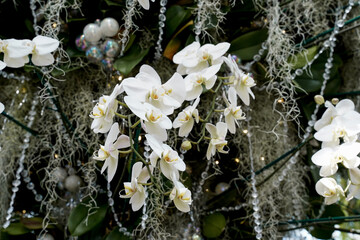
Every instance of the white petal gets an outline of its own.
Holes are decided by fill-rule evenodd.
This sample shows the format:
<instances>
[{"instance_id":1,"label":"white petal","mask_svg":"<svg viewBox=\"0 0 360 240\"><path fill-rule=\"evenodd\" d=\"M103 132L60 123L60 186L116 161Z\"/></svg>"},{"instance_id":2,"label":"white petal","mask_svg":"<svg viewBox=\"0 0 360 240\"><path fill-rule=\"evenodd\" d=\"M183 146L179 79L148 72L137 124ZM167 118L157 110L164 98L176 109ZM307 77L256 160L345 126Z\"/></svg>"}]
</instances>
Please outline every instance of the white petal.
<instances>
[{"instance_id":1,"label":"white petal","mask_svg":"<svg viewBox=\"0 0 360 240\"><path fill-rule=\"evenodd\" d=\"M326 205L330 205L338 201L338 196L337 195L333 195L335 196L325 198L325 203Z\"/></svg>"},{"instance_id":2,"label":"white petal","mask_svg":"<svg viewBox=\"0 0 360 240\"><path fill-rule=\"evenodd\" d=\"M314 138L320 141L329 142L331 142L333 139L333 130L335 126L332 124L330 125L328 125L322 128L317 132L314 134Z\"/></svg>"},{"instance_id":3,"label":"white petal","mask_svg":"<svg viewBox=\"0 0 360 240\"><path fill-rule=\"evenodd\" d=\"M321 149L313 155L311 159L313 163L319 166L323 166L328 165L331 159L334 152L333 148L324 148L322 149Z\"/></svg>"},{"instance_id":4,"label":"white petal","mask_svg":"<svg viewBox=\"0 0 360 240\"><path fill-rule=\"evenodd\" d=\"M181 105L185 99L186 94L185 87L185 82L183 78L179 73L175 73L164 85L165 89L172 89L171 93L168 94L170 97L174 99Z\"/></svg>"},{"instance_id":5,"label":"white petal","mask_svg":"<svg viewBox=\"0 0 360 240\"><path fill-rule=\"evenodd\" d=\"M355 109L355 105L354 104L351 100L347 99L344 99L342 100L337 104L335 108L336 108L337 114L341 116L342 115L343 115L348 112L353 111Z\"/></svg>"},{"instance_id":6,"label":"white petal","mask_svg":"<svg viewBox=\"0 0 360 240\"><path fill-rule=\"evenodd\" d=\"M224 42L222 42L218 44L215 46L216 47L212 49L211 54L214 60L215 59L220 58L222 56L227 52L230 47L230 43Z\"/></svg>"},{"instance_id":7,"label":"white petal","mask_svg":"<svg viewBox=\"0 0 360 240\"><path fill-rule=\"evenodd\" d=\"M205 81L205 88L207 89L211 89L215 84L217 77L218 76L212 76L212 77Z\"/></svg>"},{"instance_id":8,"label":"white petal","mask_svg":"<svg viewBox=\"0 0 360 240\"><path fill-rule=\"evenodd\" d=\"M142 183L146 183L150 178L150 175L148 170L146 166L143 168L142 168L141 172L138 177L138 181ZM154 168L153 166L149 166L150 172L152 173Z\"/></svg>"},{"instance_id":9,"label":"white petal","mask_svg":"<svg viewBox=\"0 0 360 240\"><path fill-rule=\"evenodd\" d=\"M150 6L149 0L138 0L139 4L146 10L149 10Z\"/></svg>"},{"instance_id":10,"label":"white petal","mask_svg":"<svg viewBox=\"0 0 360 240\"><path fill-rule=\"evenodd\" d=\"M189 136L188 135L191 131L193 127L194 123L194 119L192 118L190 118L189 121L184 124L180 126L179 132L179 136L185 137Z\"/></svg>"},{"instance_id":11,"label":"white petal","mask_svg":"<svg viewBox=\"0 0 360 240\"><path fill-rule=\"evenodd\" d=\"M151 165L155 167L157 163L157 161L159 158L159 156L153 151L150 155L150 161Z\"/></svg>"},{"instance_id":12,"label":"white petal","mask_svg":"<svg viewBox=\"0 0 360 240\"><path fill-rule=\"evenodd\" d=\"M177 209L183 212L189 212L190 210L190 206L186 203L182 201L176 197L175 199L174 197L174 203Z\"/></svg>"},{"instance_id":13,"label":"white petal","mask_svg":"<svg viewBox=\"0 0 360 240\"><path fill-rule=\"evenodd\" d=\"M219 137L224 138L225 138L225 137L227 133L227 124L223 122L218 122L216 125L217 132Z\"/></svg>"},{"instance_id":14,"label":"white petal","mask_svg":"<svg viewBox=\"0 0 360 240\"><path fill-rule=\"evenodd\" d=\"M110 145L112 145L115 141L116 140L118 135L120 132L118 123L116 123L118 122L114 123L111 127L110 131L106 139L105 143L105 147L106 149L110 149Z\"/></svg>"},{"instance_id":15,"label":"white petal","mask_svg":"<svg viewBox=\"0 0 360 240\"><path fill-rule=\"evenodd\" d=\"M132 181L139 176L142 170L143 164L142 162L137 162L133 165L132 169L131 180Z\"/></svg>"},{"instance_id":16,"label":"white petal","mask_svg":"<svg viewBox=\"0 0 360 240\"><path fill-rule=\"evenodd\" d=\"M140 67L140 71L138 75L136 77L140 76L144 76L142 74L146 75L147 76L146 79L148 81L154 86L159 86L161 85L161 81L160 77L156 71L150 66L145 64Z\"/></svg>"},{"instance_id":17,"label":"white petal","mask_svg":"<svg viewBox=\"0 0 360 240\"><path fill-rule=\"evenodd\" d=\"M350 201L354 196L356 199L360 199L360 185L355 185L351 184L349 188L349 193L346 199L348 201Z\"/></svg>"},{"instance_id":18,"label":"white petal","mask_svg":"<svg viewBox=\"0 0 360 240\"><path fill-rule=\"evenodd\" d=\"M0 102L0 113L2 113L3 112L5 108L3 104Z\"/></svg>"},{"instance_id":19,"label":"white petal","mask_svg":"<svg viewBox=\"0 0 360 240\"><path fill-rule=\"evenodd\" d=\"M160 141L166 141L167 139L167 134L166 129L161 127L159 124L155 124L150 122L145 122L146 129L147 133L153 136Z\"/></svg>"},{"instance_id":20,"label":"white petal","mask_svg":"<svg viewBox=\"0 0 360 240\"><path fill-rule=\"evenodd\" d=\"M147 120L145 116L146 112L146 110L143 104L134 97L126 96L125 95L124 100L125 102L132 112L137 116L143 120Z\"/></svg>"},{"instance_id":21,"label":"white petal","mask_svg":"<svg viewBox=\"0 0 360 240\"><path fill-rule=\"evenodd\" d=\"M230 87L228 91L228 98L229 100L232 105L237 106L237 99L236 92L235 88L231 87Z\"/></svg>"},{"instance_id":22,"label":"white petal","mask_svg":"<svg viewBox=\"0 0 360 240\"><path fill-rule=\"evenodd\" d=\"M179 159L174 165L174 167L180 171L185 171L186 167L186 165L182 159Z\"/></svg>"},{"instance_id":23,"label":"white petal","mask_svg":"<svg viewBox=\"0 0 360 240\"><path fill-rule=\"evenodd\" d=\"M351 182L357 185L360 185L360 169L356 168L351 168L353 169L349 169L350 176L350 180L353 181Z\"/></svg>"},{"instance_id":24,"label":"white petal","mask_svg":"<svg viewBox=\"0 0 360 240\"><path fill-rule=\"evenodd\" d=\"M230 133L235 134L236 130L235 120L233 116L230 114L229 114L225 116L225 121L227 125L227 127Z\"/></svg>"},{"instance_id":25,"label":"white petal","mask_svg":"<svg viewBox=\"0 0 360 240\"><path fill-rule=\"evenodd\" d=\"M325 177L330 176L336 173L338 169L338 165L336 164L329 164L322 166L320 170L320 176Z\"/></svg>"},{"instance_id":26,"label":"white petal","mask_svg":"<svg viewBox=\"0 0 360 240\"><path fill-rule=\"evenodd\" d=\"M250 102L249 94L248 89L247 87L242 85L243 84L237 84L239 85L235 86L237 94L238 94L240 98L243 102L245 105L249 106Z\"/></svg>"},{"instance_id":27,"label":"white petal","mask_svg":"<svg viewBox=\"0 0 360 240\"><path fill-rule=\"evenodd\" d=\"M22 67L27 63L29 62L29 59L27 55L23 57L17 58L11 58L7 55L9 54L4 54L4 62L6 63L7 67L17 68Z\"/></svg>"},{"instance_id":28,"label":"white petal","mask_svg":"<svg viewBox=\"0 0 360 240\"><path fill-rule=\"evenodd\" d=\"M214 146L210 143L209 143L206 155L207 159L210 160L210 159L213 154L215 147L216 146Z\"/></svg>"},{"instance_id":29,"label":"white petal","mask_svg":"<svg viewBox=\"0 0 360 240\"><path fill-rule=\"evenodd\" d=\"M4 69L6 67L6 63L5 63L2 61L0 61L0 70Z\"/></svg>"},{"instance_id":30,"label":"white petal","mask_svg":"<svg viewBox=\"0 0 360 240\"><path fill-rule=\"evenodd\" d=\"M38 35L40 36L36 36L32 41L35 43L36 47L35 50L37 54L42 55L50 53L54 51L58 48L59 44L59 41L55 39L48 37Z\"/></svg>"},{"instance_id":31,"label":"white petal","mask_svg":"<svg viewBox=\"0 0 360 240\"><path fill-rule=\"evenodd\" d=\"M188 100L189 101L194 99L200 96L203 90L202 86L200 85L196 86L194 86L191 90L186 92L186 100Z\"/></svg>"},{"instance_id":32,"label":"white petal","mask_svg":"<svg viewBox=\"0 0 360 240\"><path fill-rule=\"evenodd\" d=\"M130 147L130 139L129 137L125 135L121 135L116 141L113 146L116 149L120 149Z\"/></svg>"},{"instance_id":33,"label":"white petal","mask_svg":"<svg viewBox=\"0 0 360 240\"><path fill-rule=\"evenodd\" d=\"M108 182L111 182L116 172L118 163L118 159L112 158L114 157L111 157L107 158L101 170L101 172L102 174L107 167L108 178Z\"/></svg>"},{"instance_id":34,"label":"white petal","mask_svg":"<svg viewBox=\"0 0 360 240\"><path fill-rule=\"evenodd\" d=\"M160 141L153 136L149 134L146 134L145 136L149 144L152 149L157 155L158 156L160 157L162 154L162 153L164 150Z\"/></svg>"},{"instance_id":35,"label":"white petal","mask_svg":"<svg viewBox=\"0 0 360 240\"><path fill-rule=\"evenodd\" d=\"M211 135L211 138L216 138L218 137L216 125L215 127L214 125L210 123L206 123L206 128Z\"/></svg>"},{"instance_id":36,"label":"white petal","mask_svg":"<svg viewBox=\"0 0 360 240\"><path fill-rule=\"evenodd\" d=\"M145 101L146 94L152 89L153 85L151 82L152 81L142 81L141 79L133 78L128 78L123 80L122 85L127 95L133 97L137 99L137 101L141 102Z\"/></svg>"},{"instance_id":37,"label":"white petal","mask_svg":"<svg viewBox=\"0 0 360 240\"><path fill-rule=\"evenodd\" d=\"M132 210L135 211L137 211L144 205L146 196L145 193L143 193L138 191L131 197L130 201L129 201L132 206Z\"/></svg>"},{"instance_id":38,"label":"white petal","mask_svg":"<svg viewBox=\"0 0 360 240\"><path fill-rule=\"evenodd\" d=\"M165 177L171 180L172 173L173 174L177 174L175 173L179 171L171 165L166 162L163 160L161 160L160 163L160 167L161 171Z\"/></svg>"},{"instance_id":39,"label":"white petal","mask_svg":"<svg viewBox=\"0 0 360 240\"><path fill-rule=\"evenodd\" d=\"M18 58L27 57L32 51L34 46L33 43L29 40L20 40L12 39L8 39L4 41L7 46L5 51L5 55L8 55L9 58Z\"/></svg>"},{"instance_id":40,"label":"white petal","mask_svg":"<svg viewBox=\"0 0 360 240\"><path fill-rule=\"evenodd\" d=\"M343 161L343 165L347 168L357 168L360 164L360 158L356 156L356 157L350 159L346 159Z\"/></svg>"}]
</instances>

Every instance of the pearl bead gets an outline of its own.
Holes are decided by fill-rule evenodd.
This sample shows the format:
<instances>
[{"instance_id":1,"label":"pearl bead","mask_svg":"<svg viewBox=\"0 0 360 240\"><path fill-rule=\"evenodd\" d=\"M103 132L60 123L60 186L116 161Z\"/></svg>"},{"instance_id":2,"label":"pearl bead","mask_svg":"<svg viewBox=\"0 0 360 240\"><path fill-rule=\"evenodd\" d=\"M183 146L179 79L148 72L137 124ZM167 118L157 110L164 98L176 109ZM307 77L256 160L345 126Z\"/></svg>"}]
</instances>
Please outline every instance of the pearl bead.
<instances>
[{"instance_id":1,"label":"pearl bead","mask_svg":"<svg viewBox=\"0 0 360 240\"><path fill-rule=\"evenodd\" d=\"M58 167L54 170L53 175L55 178L57 180L61 182L65 180L67 176L68 175L66 170L64 168Z\"/></svg>"},{"instance_id":2,"label":"pearl bead","mask_svg":"<svg viewBox=\"0 0 360 240\"><path fill-rule=\"evenodd\" d=\"M79 187L80 187L81 183L82 182L80 177L76 175L72 175L68 177L65 180L65 187L68 191L73 192L74 192L78 191Z\"/></svg>"},{"instance_id":3,"label":"pearl bead","mask_svg":"<svg viewBox=\"0 0 360 240\"><path fill-rule=\"evenodd\" d=\"M100 40L102 36L102 32L100 28L97 24L91 23L86 25L83 31L86 42L87 41L91 43L95 43L99 41Z\"/></svg>"},{"instance_id":4,"label":"pearl bead","mask_svg":"<svg viewBox=\"0 0 360 240\"><path fill-rule=\"evenodd\" d=\"M116 35L119 29L119 25L117 21L113 18L107 18L103 19L100 25L100 28L103 35L107 37L112 37Z\"/></svg>"}]
</instances>

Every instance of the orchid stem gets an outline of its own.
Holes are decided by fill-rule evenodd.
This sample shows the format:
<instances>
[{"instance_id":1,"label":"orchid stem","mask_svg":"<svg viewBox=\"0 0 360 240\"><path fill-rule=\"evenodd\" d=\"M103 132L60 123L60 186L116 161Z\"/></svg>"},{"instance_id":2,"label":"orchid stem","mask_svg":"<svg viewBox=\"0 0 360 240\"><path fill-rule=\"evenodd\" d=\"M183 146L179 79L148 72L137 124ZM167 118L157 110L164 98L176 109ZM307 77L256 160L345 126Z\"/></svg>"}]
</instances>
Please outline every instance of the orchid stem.
<instances>
[{"instance_id":1,"label":"orchid stem","mask_svg":"<svg viewBox=\"0 0 360 240\"><path fill-rule=\"evenodd\" d=\"M141 119L138 120L138 121L134 123L131 127L131 129L134 129L141 121Z\"/></svg>"},{"instance_id":2,"label":"orchid stem","mask_svg":"<svg viewBox=\"0 0 360 240\"><path fill-rule=\"evenodd\" d=\"M124 151L118 150L120 154L128 154L132 152L132 150L130 149L126 151Z\"/></svg>"},{"instance_id":3,"label":"orchid stem","mask_svg":"<svg viewBox=\"0 0 360 240\"><path fill-rule=\"evenodd\" d=\"M214 112L224 112L224 109L215 109Z\"/></svg>"},{"instance_id":4,"label":"orchid stem","mask_svg":"<svg viewBox=\"0 0 360 240\"><path fill-rule=\"evenodd\" d=\"M115 114L119 117L124 119L128 118L128 116L115 112Z\"/></svg>"},{"instance_id":5,"label":"orchid stem","mask_svg":"<svg viewBox=\"0 0 360 240\"><path fill-rule=\"evenodd\" d=\"M125 103L118 100L117 99L118 104L127 108L128 108L127 104L125 104Z\"/></svg>"}]
</instances>

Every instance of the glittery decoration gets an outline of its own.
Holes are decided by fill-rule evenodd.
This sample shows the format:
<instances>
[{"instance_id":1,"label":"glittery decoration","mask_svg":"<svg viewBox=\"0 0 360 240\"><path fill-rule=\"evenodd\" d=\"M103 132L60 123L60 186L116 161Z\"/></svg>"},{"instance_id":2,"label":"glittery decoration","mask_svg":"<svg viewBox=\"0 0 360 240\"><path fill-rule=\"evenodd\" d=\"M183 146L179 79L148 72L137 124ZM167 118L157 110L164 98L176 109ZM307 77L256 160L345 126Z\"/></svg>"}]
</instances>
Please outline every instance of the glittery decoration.
<instances>
[{"instance_id":1,"label":"glittery decoration","mask_svg":"<svg viewBox=\"0 0 360 240\"><path fill-rule=\"evenodd\" d=\"M101 60L101 65L106 69L104 70L111 71L112 71L113 67L113 59L111 58L105 58Z\"/></svg>"},{"instance_id":2,"label":"glittery decoration","mask_svg":"<svg viewBox=\"0 0 360 240\"><path fill-rule=\"evenodd\" d=\"M86 55L90 61L94 62L98 62L102 60L103 59L103 55L99 47L95 46L90 47L86 52Z\"/></svg>"},{"instance_id":3,"label":"glittery decoration","mask_svg":"<svg viewBox=\"0 0 360 240\"><path fill-rule=\"evenodd\" d=\"M109 39L104 42L101 48L104 54L108 57L109 57L113 58L118 56L119 55L120 47L117 41L113 40L114 39Z\"/></svg>"},{"instance_id":4,"label":"glittery decoration","mask_svg":"<svg viewBox=\"0 0 360 240\"><path fill-rule=\"evenodd\" d=\"M89 47L89 43L85 40L85 36L83 34L79 36L78 36L75 41L76 46L78 50L83 51L87 51L85 50Z\"/></svg>"}]
</instances>

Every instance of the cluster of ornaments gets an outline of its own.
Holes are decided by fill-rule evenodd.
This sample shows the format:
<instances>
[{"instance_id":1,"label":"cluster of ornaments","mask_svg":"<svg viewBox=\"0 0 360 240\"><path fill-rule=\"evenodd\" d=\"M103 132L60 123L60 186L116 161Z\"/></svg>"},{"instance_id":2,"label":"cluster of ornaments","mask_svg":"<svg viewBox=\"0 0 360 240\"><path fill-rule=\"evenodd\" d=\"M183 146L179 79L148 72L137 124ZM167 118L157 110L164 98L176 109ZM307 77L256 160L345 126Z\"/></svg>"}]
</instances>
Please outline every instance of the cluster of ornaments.
<instances>
[{"instance_id":1,"label":"cluster of ornaments","mask_svg":"<svg viewBox=\"0 0 360 240\"><path fill-rule=\"evenodd\" d=\"M322 178L317 182L315 187L318 194L325 197L325 204L332 204L338 201L348 191L346 200L350 201L354 197L360 200L360 169L358 168L360 164L360 159L358 155L360 152L360 144L358 141L360 130L360 114L355 109L354 103L351 100L345 99L334 105L328 101L324 104L327 109L322 116L322 118L315 123L314 128L317 131L314 135L315 139L322 142L321 149L312 156L312 162L320 167L320 175ZM338 170L338 164L341 164L348 170L350 179L348 186L344 189L333 177Z\"/></svg>"},{"instance_id":2,"label":"cluster of ornaments","mask_svg":"<svg viewBox=\"0 0 360 240\"><path fill-rule=\"evenodd\" d=\"M76 46L80 51L84 51L88 59L92 62L101 64L106 70L112 70L113 63L114 59L119 55L120 51L120 46L118 42L112 37L116 36L119 30L119 23L113 18L108 17L102 20L103 21L98 20L94 23L87 24L83 30L83 34L76 38Z\"/></svg>"}]
</instances>

